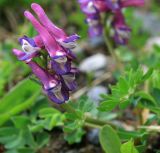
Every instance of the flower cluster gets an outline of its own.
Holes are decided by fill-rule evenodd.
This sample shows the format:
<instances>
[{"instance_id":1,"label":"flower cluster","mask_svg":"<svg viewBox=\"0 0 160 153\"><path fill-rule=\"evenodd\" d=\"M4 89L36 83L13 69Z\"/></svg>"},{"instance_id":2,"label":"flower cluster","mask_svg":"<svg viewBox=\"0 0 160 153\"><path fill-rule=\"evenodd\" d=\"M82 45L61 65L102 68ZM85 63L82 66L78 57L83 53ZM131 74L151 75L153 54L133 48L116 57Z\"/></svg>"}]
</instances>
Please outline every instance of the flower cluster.
<instances>
[{"instance_id":1,"label":"flower cluster","mask_svg":"<svg viewBox=\"0 0 160 153\"><path fill-rule=\"evenodd\" d=\"M75 34L68 37L65 32L61 29L54 25L47 16L42 8L39 4L34 3L30 6L37 16L39 20L38 20L28 11L24 12L25 17L30 21L38 33L38 35L33 38L28 38L30 37L24 36L18 40L22 46L22 51L17 49L13 49L13 52L17 57L20 61L24 61L32 70L34 74L40 81L43 87L44 93L48 96L50 100L59 104L63 103L69 99L69 92L76 88L75 75L77 73L77 69L73 65L72 61L75 59L75 55L72 53L72 49L76 47L76 40L79 39L79 36ZM48 57L45 62L47 62L46 67L43 66L36 62L35 62L34 58L37 57L41 58L44 50Z\"/></svg>"},{"instance_id":2,"label":"flower cluster","mask_svg":"<svg viewBox=\"0 0 160 153\"><path fill-rule=\"evenodd\" d=\"M114 33L114 39L117 44L126 44L129 38L131 29L126 25L125 19L122 13L122 9L126 7L135 6L141 6L144 4L144 0L78 0L79 4L80 2L81 10L84 12L86 16L86 22L88 23L89 27L89 35L92 39L92 37L96 37L102 35L103 30L101 21L100 20L100 14L104 12L108 13L106 14L112 13L113 15L113 17L111 23Z\"/></svg>"}]
</instances>

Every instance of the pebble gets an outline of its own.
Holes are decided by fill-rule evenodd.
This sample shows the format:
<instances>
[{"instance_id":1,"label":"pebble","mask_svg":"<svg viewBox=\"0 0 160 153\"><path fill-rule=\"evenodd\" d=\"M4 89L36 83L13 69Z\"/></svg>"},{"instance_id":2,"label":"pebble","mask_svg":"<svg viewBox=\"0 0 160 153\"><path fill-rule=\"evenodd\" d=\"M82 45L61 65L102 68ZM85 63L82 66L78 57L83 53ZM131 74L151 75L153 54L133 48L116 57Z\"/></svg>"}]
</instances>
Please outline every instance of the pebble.
<instances>
[{"instance_id":1,"label":"pebble","mask_svg":"<svg viewBox=\"0 0 160 153\"><path fill-rule=\"evenodd\" d=\"M95 102L96 105L98 105L101 99L100 95L103 94L107 94L108 92L108 88L103 86L96 86L92 88L88 91L87 96L94 102Z\"/></svg>"},{"instance_id":2,"label":"pebble","mask_svg":"<svg viewBox=\"0 0 160 153\"><path fill-rule=\"evenodd\" d=\"M144 29L145 30L151 34L153 36L158 36L156 35L160 33L159 29L160 25L160 18L156 15L152 13L143 13L139 11L136 11L135 13L135 17L142 21Z\"/></svg>"},{"instance_id":3,"label":"pebble","mask_svg":"<svg viewBox=\"0 0 160 153\"><path fill-rule=\"evenodd\" d=\"M98 53L94 55L87 58L81 62L79 67L80 71L85 72L89 72L87 73L91 72L94 72L98 70L106 68L108 63L107 58L106 56L100 53Z\"/></svg>"},{"instance_id":4,"label":"pebble","mask_svg":"<svg viewBox=\"0 0 160 153\"><path fill-rule=\"evenodd\" d=\"M99 144L99 135L98 137L99 133L99 129L94 129L90 130L87 134L87 138L89 142L96 145Z\"/></svg>"},{"instance_id":5,"label":"pebble","mask_svg":"<svg viewBox=\"0 0 160 153\"><path fill-rule=\"evenodd\" d=\"M153 37L149 39L148 40L145 46L145 50L150 51L153 49L154 45L156 45L160 46L160 37Z\"/></svg>"}]
</instances>

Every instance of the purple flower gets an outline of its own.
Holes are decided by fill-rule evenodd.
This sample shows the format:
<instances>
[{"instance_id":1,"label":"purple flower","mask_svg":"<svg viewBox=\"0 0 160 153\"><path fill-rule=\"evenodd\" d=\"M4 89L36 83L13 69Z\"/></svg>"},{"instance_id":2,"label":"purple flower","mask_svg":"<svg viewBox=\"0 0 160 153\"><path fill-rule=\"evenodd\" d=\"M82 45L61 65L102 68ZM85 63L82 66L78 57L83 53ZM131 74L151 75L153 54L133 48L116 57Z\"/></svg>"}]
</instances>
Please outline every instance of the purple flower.
<instances>
[{"instance_id":1,"label":"purple flower","mask_svg":"<svg viewBox=\"0 0 160 153\"><path fill-rule=\"evenodd\" d=\"M69 99L69 93L62 84L59 79L58 76L49 74L47 71L42 68L36 63L32 61L31 61L27 63L32 70L32 71L37 78L39 79L43 86L44 91L52 101L53 101L60 104L65 102L65 101Z\"/></svg>"},{"instance_id":2,"label":"purple flower","mask_svg":"<svg viewBox=\"0 0 160 153\"><path fill-rule=\"evenodd\" d=\"M120 8L120 0L105 0L105 2L107 6L110 10L114 11Z\"/></svg>"},{"instance_id":3,"label":"purple flower","mask_svg":"<svg viewBox=\"0 0 160 153\"><path fill-rule=\"evenodd\" d=\"M78 0L78 1L80 4L82 12L86 14L86 20L89 26L89 34L90 38L91 38L103 35L102 34L103 28L101 23L100 20L101 20L100 15L101 12L111 13L114 17L113 18L112 25L111 29L114 28L114 39L116 43L121 44L126 44L128 41L130 34L130 28L126 26L124 17L123 16L121 12L123 8L128 7L136 7L144 5L144 0Z\"/></svg>"},{"instance_id":4,"label":"purple flower","mask_svg":"<svg viewBox=\"0 0 160 153\"><path fill-rule=\"evenodd\" d=\"M61 29L59 28L54 24L53 23L48 17L45 13L45 12L41 6L39 4L33 3L31 6L31 7L38 17L42 25L47 29L49 33L51 33L58 43L59 42L64 48L71 49L72 49L76 47L76 43L75 43L78 38L79 40L79 36L75 34L70 36L67 36L65 32Z\"/></svg>"},{"instance_id":5,"label":"purple flower","mask_svg":"<svg viewBox=\"0 0 160 153\"><path fill-rule=\"evenodd\" d=\"M111 11L115 11L119 9L121 9L125 7L134 7L143 6L144 4L144 0L94 0L94 6L101 12Z\"/></svg>"},{"instance_id":6,"label":"purple flower","mask_svg":"<svg viewBox=\"0 0 160 153\"><path fill-rule=\"evenodd\" d=\"M77 88L77 84L75 80L75 77L78 72L76 68L72 68L70 72L66 74L62 75L61 76L61 80L66 88L70 91L72 91L76 89Z\"/></svg>"},{"instance_id":7,"label":"purple flower","mask_svg":"<svg viewBox=\"0 0 160 153\"><path fill-rule=\"evenodd\" d=\"M134 7L135 6L136 7L143 6L145 2L144 0L121 0L121 3L122 7L131 7L129 6Z\"/></svg>"},{"instance_id":8,"label":"purple flower","mask_svg":"<svg viewBox=\"0 0 160 153\"><path fill-rule=\"evenodd\" d=\"M96 37L101 36L103 32L103 28L99 20L99 18L87 18L86 21L88 23L89 27L88 34L89 32L89 37L92 38Z\"/></svg>"},{"instance_id":9,"label":"purple flower","mask_svg":"<svg viewBox=\"0 0 160 153\"><path fill-rule=\"evenodd\" d=\"M112 24L114 28L115 33L114 36L115 42L118 44L125 45L128 41L129 37L130 39L130 35L131 29L127 26L126 25L125 20L123 14L119 11L117 11L114 17L113 23Z\"/></svg>"},{"instance_id":10,"label":"purple flower","mask_svg":"<svg viewBox=\"0 0 160 153\"><path fill-rule=\"evenodd\" d=\"M67 57L67 55L64 49L56 42L55 38L51 35L50 34L48 30L38 22L36 18L28 11L25 11L24 15L25 15L27 19L31 22L39 34L44 44L45 48L48 52L52 60L52 66L54 70L55 70L57 74L64 74L70 71L70 62Z\"/></svg>"},{"instance_id":11,"label":"purple flower","mask_svg":"<svg viewBox=\"0 0 160 153\"><path fill-rule=\"evenodd\" d=\"M33 38L28 38L30 37L24 36L18 40L22 47L22 51L17 49L13 49L13 54L17 56L20 61L24 61L32 70L33 74L38 78L42 85L44 92L48 97L52 101L59 104L63 103L69 99L69 91L73 91L76 87L75 76L77 72L76 68L72 68L72 60L75 59L75 55L72 53L72 49L76 47L76 40L79 39L79 36L75 34L68 36L66 34L63 30L54 25L49 19L40 5L33 3L32 8L39 18L39 22L28 10L24 12L25 17L30 21L38 33L38 35ZM33 58L41 56L41 59L44 55L39 51L42 50L46 51L48 57L43 59L47 65L45 70L42 65L42 67L37 63L33 61Z\"/></svg>"},{"instance_id":12,"label":"purple flower","mask_svg":"<svg viewBox=\"0 0 160 153\"><path fill-rule=\"evenodd\" d=\"M23 52L19 50L15 49L14 48L13 52L17 57L19 60L24 61L28 61L33 60L31 59L39 55L39 52L40 48L38 47L37 46L34 41L34 40L26 36L25 36L21 38L20 37L19 41L22 46Z\"/></svg>"},{"instance_id":13,"label":"purple flower","mask_svg":"<svg viewBox=\"0 0 160 153\"><path fill-rule=\"evenodd\" d=\"M89 27L88 34L89 32L89 37L91 38L101 36L102 34L102 26L100 22L100 16L99 12L94 5L93 0L79 0L80 6L81 4L81 8L82 10L84 14L85 12L86 18L86 23L88 23Z\"/></svg>"}]
</instances>

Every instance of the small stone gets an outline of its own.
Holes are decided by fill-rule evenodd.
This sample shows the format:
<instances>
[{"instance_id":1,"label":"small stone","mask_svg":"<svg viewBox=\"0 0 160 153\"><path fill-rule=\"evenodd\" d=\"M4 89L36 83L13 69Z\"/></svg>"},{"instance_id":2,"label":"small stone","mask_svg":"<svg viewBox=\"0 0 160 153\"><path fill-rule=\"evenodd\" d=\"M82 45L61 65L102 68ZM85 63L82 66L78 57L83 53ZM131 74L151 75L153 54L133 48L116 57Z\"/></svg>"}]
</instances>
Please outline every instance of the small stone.
<instances>
[{"instance_id":1,"label":"small stone","mask_svg":"<svg viewBox=\"0 0 160 153\"><path fill-rule=\"evenodd\" d=\"M87 95L92 101L96 103L96 105L98 105L101 99L100 95L103 94L107 94L108 92L108 88L101 86L96 86L92 88L88 91Z\"/></svg>"},{"instance_id":2,"label":"small stone","mask_svg":"<svg viewBox=\"0 0 160 153\"><path fill-rule=\"evenodd\" d=\"M149 39L148 38L147 44L146 42L145 50L150 51L153 49L154 45L156 45L160 46L160 37L153 37Z\"/></svg>"},{"instance_id":3,"label":"small stone","mask_svg":"<svg viewBox=\"0 0 160 153\"><path fill-rule=\"evenodd\" d=\"M87 73L91 72L94 72L98 70L103 69L106 67L107 67L108 61L107 62L107 57L104 55L100 53L99 53L97 54L96 54L92 56L89 57L81 62L79 67L80 71L85 72L89 72Z\"/></svg>"},{"instance_id":4,"label":"small stone","mask_svg":"<svg viewBox=\"0 0 160 153\"><path fill-rule=\"evenodd\" d=\"M99 144L99 135L98 137L99 133L99 129L93 129L89 131L87 135L87 138L89 142L96 145Z\"/></svg>"},{"instance_id":5,"label":"small stone","mask_svg":"<svg viewBox=\"0 0 160 153\"><path fill-rule=\"evenodd\" d=\"M92 47L96 47L104 44L104 38L101 36L97 36L99 37L91 38L89 41Z\"/></svg>"},{"instance_id":6,"label":"small stone","mask_svg":"<svg viewBox=\"0 0 160 153\"><path fill-rule=\"evenodd\" d=\"M153 36L157 36L157 33L159 33L160 21L159 16L158 16L154 13L145 13L138 11L136 11L134 15L135 15L135 17L139 19L143 24L144 30L145 30L151 34Z\"/></svg>"}]
</instances>

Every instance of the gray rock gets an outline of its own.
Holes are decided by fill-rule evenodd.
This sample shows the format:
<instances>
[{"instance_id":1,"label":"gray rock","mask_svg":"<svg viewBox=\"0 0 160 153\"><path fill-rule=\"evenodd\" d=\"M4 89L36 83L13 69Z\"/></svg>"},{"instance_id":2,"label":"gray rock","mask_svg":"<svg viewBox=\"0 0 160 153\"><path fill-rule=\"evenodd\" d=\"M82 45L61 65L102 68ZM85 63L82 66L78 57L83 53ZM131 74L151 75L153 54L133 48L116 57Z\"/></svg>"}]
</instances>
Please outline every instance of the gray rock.
<instances>
[{"instance_id":1,"label":"gray rock","mask_svg":"<svg viewBox=\"0 0 160 153\"><path fill-rule=\"evenodd\" d=\"M89 72L87 73L91 72L94 72L98 70L103 69L107 66L108 63L107 58L106 56L100 53L98 53L94 55L87 58L81 62L79 67L80 71L85 72Z\"/></svg>"},{"instance_id":2,"label":"gray rock","mask_svg":"<svg viewBox=\"0 0 160 153\"><path fill-rule=\"evenodd\" d=\"M104 44L105 43L104 40L103 36L99 36L99 37L92 38L89 40L89 44L90 43L92 47L96 47Z\"/></svg>"},{"instance_id":3,"label":"gray rock","mask_svg":"<svg viewBox=\"0 0 160 153\"><path fill-rule=\"evenodd\" d=\"M144 29L150 33L151 35L156 36L160 33L159 29L160 25L160 18L156 15L152 13L143 13L139 11L136 11L135 13L135 17L141 20L143 24Z\"/></svg>"},{"instance_id":4,"label":"gray rock","mask_svg":"<svg viewBox=\"0 0 160 153\"><path fill-rule=\"evenodd\" d=\"M149 39L148 40L145 46L145 50L149 51L153 51L152 50L154 46L155 45L156 45L160 46L160 37L153 37Z\"/></svg>"},{"instance_id":5,"label":"gray rock","mask_svg":"<svg viewBox=\"0 0 160 153\"><path fill-rule=\"evenodd\" d=\"M107 94L108 93L108 89L106 87L100 86L96 86L92 88L88 91L87 95L92 101L96 103L96 105L98 105L101 99L100 95L103 94Z\"/></svg>"},{"instance_id":6,"label":"gray rock","mask_svg":"<svg viewBox=\"0 0 160 153\"><path fill-rule=\"evenodd\" d=\"M89 142L96 145L99 144L99 136L98 138L99 133L99 129L94 129L90 130L87 134L87 138Z\"/></svg>"}]
</instances>

